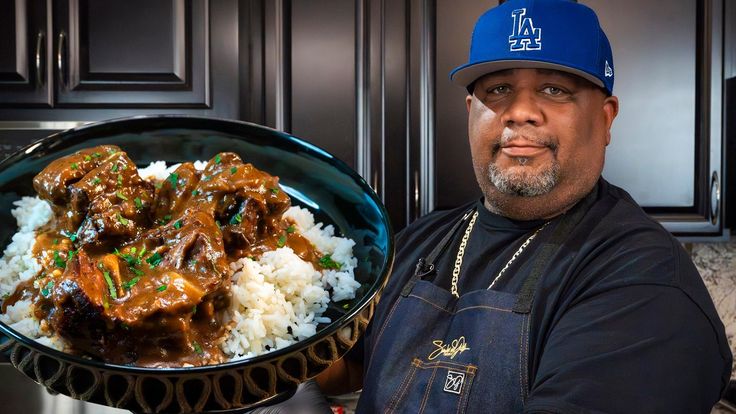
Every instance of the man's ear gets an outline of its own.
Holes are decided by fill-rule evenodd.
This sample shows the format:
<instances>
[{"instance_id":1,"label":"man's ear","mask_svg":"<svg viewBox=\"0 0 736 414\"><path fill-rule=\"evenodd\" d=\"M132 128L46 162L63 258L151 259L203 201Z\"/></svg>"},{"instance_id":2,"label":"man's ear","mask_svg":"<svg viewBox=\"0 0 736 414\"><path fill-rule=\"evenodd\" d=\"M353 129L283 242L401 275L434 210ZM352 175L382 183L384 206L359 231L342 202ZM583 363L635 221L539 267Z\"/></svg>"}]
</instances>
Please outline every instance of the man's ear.
<instances>
[{"instance_id":1,"label":"man's ear","mask_svg":"<svg viewBox=\"0 0 736 414\"><path fill-rule=\"evenodd\" d=\"M612 124L618 113L619 109L619 104L617 96L609 96L604 99L603 105L603 109L605 121L606 133L606 145L609 145L611 140L611 135L610 131L612 126Z\"/></svg>"},{"instance_id":2,"label":"man's ear","mask_svg":"<svg viewBox=\"0 0 736 414\"><path fill-rule=\"evenodd\" d=\"M466 108L469 114L471 108L473 96L474 95L470 94L466 96Z\"/></svg>"}]
</instances>

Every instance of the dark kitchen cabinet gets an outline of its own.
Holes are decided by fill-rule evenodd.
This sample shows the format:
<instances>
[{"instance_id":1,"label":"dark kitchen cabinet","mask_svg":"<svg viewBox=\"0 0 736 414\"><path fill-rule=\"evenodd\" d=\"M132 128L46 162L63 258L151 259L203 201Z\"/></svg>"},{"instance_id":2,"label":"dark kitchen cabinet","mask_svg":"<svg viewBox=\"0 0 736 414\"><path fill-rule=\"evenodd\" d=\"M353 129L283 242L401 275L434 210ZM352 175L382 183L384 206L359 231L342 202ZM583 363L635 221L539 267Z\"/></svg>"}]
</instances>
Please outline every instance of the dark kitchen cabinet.
<instances>
[{"instance_id":1,"label":"dark kitchen cabinet","mask_svg":"<svg viewBox=\"0 0 736 414\"><path fill-rule=\"evenodd\" d=\"M51 77L49 62L51 55L49 35L50 34L49 3L42 1L18 1L2 0L0 4L0 105L50 106L52 98L50 85Z\"/></svg>"},{"instance_id":2,"label":"dark kitchen cabinet","mask_svg":"<svg viewBox=\"0 0 736 414\"><path fill-rule=\"evenodd\" d=\"M397 230L432 210L456 207L480 195L471 166L467 137L467 117L464 103L465 91L449 83L448 71L467 60L469 38L476 18L499 1L453 0L408 0L392 2L378 0L262 1L241 1L241 22L248 21L249 32L241 32L241 45L246 38L251 46L241 58L241 78L248 79L240 117L284 129L330 150L362 174L383 199ZM724 157L723 73L724 0L681 0L662 2L580 0L596 9L613 46L618 71L615 90L621 101L621 112L615 123L603 177L629 191L651 216L683 239L724 238L729 231L724 229Z\"/></svg>"},{"instance_id":3,"label":"dark kitchen cabinet","mask_svg":"<svg viewBox=\"0 0 736 414\"><path fill-rule=\"evenodd\" d=\"M6 1L1 14L3 35L2 52L3 83L0 98L4 106L78 107L171 107L204 108L209 106L208 51L208 2L199 0L104 0L58 0L54 1L30 0Z\"/></svg>"},{"instance_id":4,"label":"dark kitchen cabinet","mask_svg":"<svg viewBox=\"0 0 736 414\"><path fill-rule=\"evenodd\" d=\"M240 83L238 76L238 0L0 0L0 131L0 158L35 140L57 131L95 121L140 115L181 114L237 119L239 115Z\"/></svg>"},{"instance_id":5,"label":"dark kitchen cabinet","mask_svg":"<svg viewBox=\"0 0 736 414\"><path fill-rule=\"evenodd\" d=\"M241 31L240 77L243 82L241 101L241 119L285 130L324 148L345 162L363 176L383 200L397 231L411 219L414 187L410 186L407 169L415 129L409 125L419 121L418 114L410 115L409 97L412 93L408 69L410 65L408 19L412 16L408 2L323 0L307 1L273 0L247 0L240 3L241 27L249 28Z\"/></svg>"}]
</instances>

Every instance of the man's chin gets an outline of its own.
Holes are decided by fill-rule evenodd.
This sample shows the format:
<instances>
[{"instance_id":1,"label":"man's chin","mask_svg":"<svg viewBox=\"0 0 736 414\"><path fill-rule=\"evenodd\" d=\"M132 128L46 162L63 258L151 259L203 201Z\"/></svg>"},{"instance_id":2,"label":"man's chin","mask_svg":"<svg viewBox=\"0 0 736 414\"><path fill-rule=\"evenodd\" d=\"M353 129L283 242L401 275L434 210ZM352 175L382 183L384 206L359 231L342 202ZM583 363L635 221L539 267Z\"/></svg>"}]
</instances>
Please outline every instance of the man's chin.
<instances>
[{"instance_id":1,"label":"man's chin","mask_svg":"<svg viewBox=\"0 0 736 414\"><path fill-rule=\"evenodd\" d=\"M501 173L492 171L489 171L488 178L492 186L500 193L511 196L524 197L535 197L544 195L552 191L557 183L557 176L554 171L550 171L540 174L533 174L528 171L519 172L517 171L505 171Z\"/></svg>"}]
</instances>

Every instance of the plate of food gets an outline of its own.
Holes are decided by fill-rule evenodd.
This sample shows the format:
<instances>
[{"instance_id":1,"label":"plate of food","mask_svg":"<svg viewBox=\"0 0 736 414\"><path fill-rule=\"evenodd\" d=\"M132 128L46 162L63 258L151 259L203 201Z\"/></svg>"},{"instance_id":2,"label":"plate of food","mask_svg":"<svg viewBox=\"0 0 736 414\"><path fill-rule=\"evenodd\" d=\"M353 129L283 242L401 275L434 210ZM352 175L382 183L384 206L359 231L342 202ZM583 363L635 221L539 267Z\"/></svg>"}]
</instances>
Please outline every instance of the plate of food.
<instances>
[{"instance_id":1,"label":"plate of food","mask_svg":"<svg viewBox=\"0 0 736 414\"><path fill-rule=\"evenodd\" d=\"M300 383L312 378L346 353L364 331L391 268L393 256L392 231L383 205L365 181L344 163L323 150L293 136L265 127L236 121L180 116L149 116L106 121L55 134L26 147L0 163L0 247L0 354L27 376L51 390L82 400L140 412L224 412L253 407L289 395Z\"/></svg>"}]
</instances>

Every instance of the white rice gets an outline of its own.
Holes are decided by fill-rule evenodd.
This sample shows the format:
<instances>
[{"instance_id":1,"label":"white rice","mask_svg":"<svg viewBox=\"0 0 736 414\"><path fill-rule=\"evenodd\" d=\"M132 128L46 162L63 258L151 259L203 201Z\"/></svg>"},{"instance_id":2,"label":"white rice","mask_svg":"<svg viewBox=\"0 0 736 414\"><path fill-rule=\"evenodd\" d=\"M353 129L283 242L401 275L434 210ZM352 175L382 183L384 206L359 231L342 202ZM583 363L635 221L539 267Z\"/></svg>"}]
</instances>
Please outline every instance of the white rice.
<instances>
[{"instance_id":1,"label":"white rice","mask_svg":"<svg viewBox=\"0 0 736 414\"><path fill-rule=\"evenodd\" d=\"M334 261L340 264L340 269L318 270L309 262L303 261L288 246L264 253L257 261L245 257L229 265L232 271L232 301L223 318L230 332L220 347L233 360L251 357L285 347L315 334L319 323L330 323L330 319L323 315L330 301L339 301L354 298L356 289L361 285L353 278L357 261L352 252L353 240L334 236L334 227L314 222L314 217L308 210L293 206L283 215L324 255L329 254ZM0 258L0 296L12 293L18 284L35 276L42 268L32 253L37 229L46 224L53 216L48 203L36 197L24 197L13 204L17 207L11 211L18 224L18 230ZM22 300L7 308L6 314L0 314L0 320L24 335L56 349L64 349L65 342L48 330L45 322L39 322L33 315L33 305L30 300ZM158 161L138 170L142 178L163 180L180 165L167 166L164 161ZM195 169L202 170L207 163L196 160Z\"/></svg>"}]
</instances>

